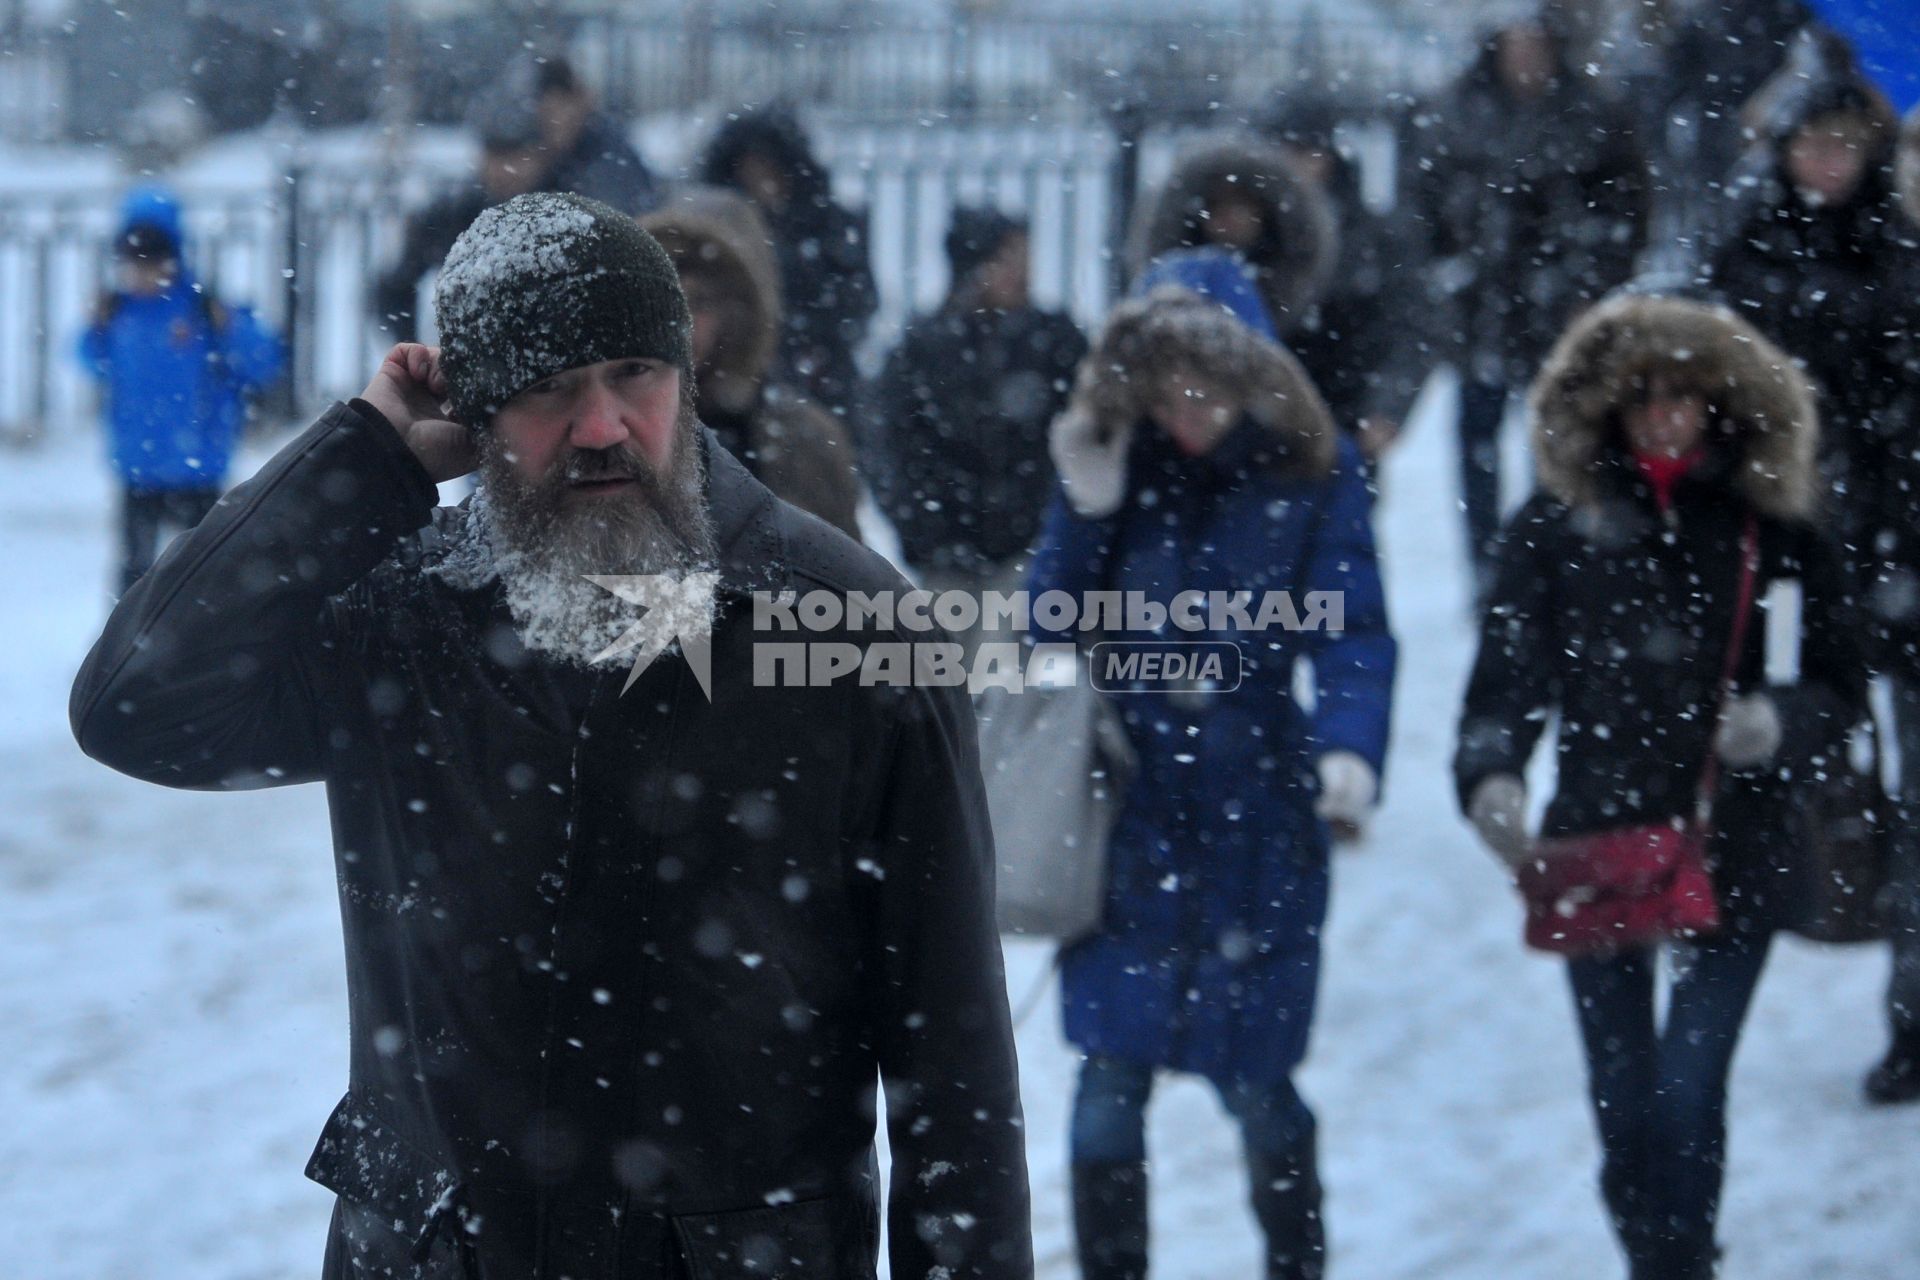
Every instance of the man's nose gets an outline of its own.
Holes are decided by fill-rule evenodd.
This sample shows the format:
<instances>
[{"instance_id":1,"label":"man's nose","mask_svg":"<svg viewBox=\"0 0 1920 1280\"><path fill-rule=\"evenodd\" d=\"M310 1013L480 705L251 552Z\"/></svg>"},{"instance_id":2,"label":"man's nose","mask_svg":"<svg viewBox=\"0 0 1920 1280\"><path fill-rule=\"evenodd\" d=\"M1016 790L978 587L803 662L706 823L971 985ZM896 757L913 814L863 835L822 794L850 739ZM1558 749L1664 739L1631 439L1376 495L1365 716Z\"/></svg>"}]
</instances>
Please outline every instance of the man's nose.
<instances>
[{"instance_id":1,"label":"man's nose","mask_svg":"<svg viewBox=\"0 0 1920 1280\"><path fill-rule=\"evenodd\" d=\"M588 389L579 404L569 430L569 443L578 449L601 450L625 443L629 440L631 433L626 423L621 402L608 388L596 386Z\"/></svg>"}]
</instances>

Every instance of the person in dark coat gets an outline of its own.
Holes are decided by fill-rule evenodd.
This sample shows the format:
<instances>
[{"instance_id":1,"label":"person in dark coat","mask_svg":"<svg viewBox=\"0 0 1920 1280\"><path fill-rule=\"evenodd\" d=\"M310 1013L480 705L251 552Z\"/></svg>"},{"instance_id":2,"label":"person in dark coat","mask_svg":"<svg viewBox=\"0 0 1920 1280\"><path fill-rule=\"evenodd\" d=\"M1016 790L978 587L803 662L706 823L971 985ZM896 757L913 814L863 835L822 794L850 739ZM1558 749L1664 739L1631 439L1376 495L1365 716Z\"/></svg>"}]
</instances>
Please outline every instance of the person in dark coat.
<instances>
[{"instance_id":1,"label":"person in dark coat","mask_svg":"<svg viewBox=\"0 0 1920 1280\"><path fill-rule=\"evenodd\" d=\"M1900 802L1884 901L1893 957L1887 1000L1891 1034L1888 1050L1867 1076L1863 1089L1871 1103L1894 1104L1920 1101L1920 834L1920 532L1913 517L1920 498L1920 263L1909 249L1920 240L1920 107L1903 124L1895 173L1907 226L1900 243L1905 270L1874 282L1875 291L1890 302L1905 298L1904 316L1887 320L1888 328L1859 337L1877 347L1892 342L1895 355L1881 358L1886 374L1900 383L1886 395L1875 436L1887 444L1873 463L1876 518L1871 571L1864 598L1881 634L1881 650L1892 693L1893 725L1899 746Z\"/></svg>"},{"instance_id":2,"label":"person in dark coat","mask_svg":"<svg viewBox=\"0 0 1920 1280\"><path fill-rule=\"evenodd\" d=\"M535 108L540 126L545 172L537 190L578 194L601 201L630 214L640 215L652 211L661 201L660 183L615 121L597 108L593 94L564 58L548 58L540 62L535 73Z\"/></svg>"},{"instance_id":3,"label":"person in dark coat","mask_svg":"<svg viewBox=\"0 0 1920 1280\"><path fill-rule=\"evenodd\" d=\"M945 243L953 282L941 308L913 321L886 362L874 395L875 448L885 511L899 535L906 562L929 589L1015 589L1025 577L1025 558L1057 482L1047 451L1047 428L1063 407L1088 343L1069 315L1033 306L1028 290L1029 240L1026 223L990 208L956 207Z\"/></svg>"},{"instance_id":4,"label":"person in dark coat","mask_svg":"<svg viewBox=\"0 0 1920 1280\"><path fill-rule=\"evenodd\" d=\"M400 342L413 342L420 334L418 311L423 278L440 267L456 239L483 211L523 193L538 189L546 171L540 120L532 107L518 96L501 93L479 100L467 120L481 147L480 166L470 181L435 200L408 218L399 254L373 285L371 301L375 319L386 332Z\"/></svg>"},{"instance_id":5,"label":"person in dark coat","mask_svg":"<svg viewBox=\"0 0 1920 1280\"><path fill-rule=\"evenodd\" d=\"M164 532L196 526L217 501L246 418L246 397L277 379L285 361L284 345L247 307L230 305L214 297L194 276L186 260L181 212L171 192L144 186L127 195L114 245L117 286L101 298L78 346L81 363L100 387L110 458L120 486L121 563L115 593L123 592L152 566Z\"/></svg>"},{"instance_id":6,"label":"person in dark coat","mask_svg":"<svg viewBox=\"0 0 1920 1280\"><path fill-rule=\"evenodd\" d=\"M1868 560L1877 524L1906 524L1909 495L1880 493L1876 482L1891 436L1906 427L1893 407L1906 388L1899 334L1910 327L1915 303L1903 282L1911 279L1917 261L1912 229L1900 214L1893 176L1896 123L1884 98L1852 65L1851 54L1831 37L1808 30L1800 37L1781 72L1762 91L1748 117L1759 138L1702 235L1703 279L1713 292L1801 361L1814 381L1824 424L1821 460L1837 530L1856 567Z\"/></svg>"},{"instance_id":7,"label":"person in dark coat","mask_svg":"<svg viewBox=\"0 0 1920 1280\"><path fill-rule=\"evenodd\" d=\"M777 269L763 220L745 199L720 188L689 188L671 198L666 207L644 218L641 225L660 241L674 263L692 312L695 378L702 421L737 459L778 496L856 539L860 537L856 516L861 493L854 449L845 423L772 379L781 326L782 306Z\"/></svg>"},{"instance_id":8,"label":"person in dark coat","mask_svg":"<svg viewBox=\"0 0 1920 1280\"><path fill-rule=\"evenodd\" d=\"M1108 899L1102 926L1062 952L1064 1033L1084 1053L1070 1135L1074 1229L1082 1274L1090 1280L1141 1280L1147 1269L1147 1168L1143 1116L1157 1070L1197 1073L1215 1085L1245 1134L1252 1206L1266 1238L1266 1274L1274 1280L1310 1280L1325 1270L1315 1117L1292 1083L1312 1022L1328 886L1329 823L1358 824L1373 803L1384 759L1396 649L1388 629L1358 448L1339 432L1296 360L1236 318L1261 305L1253 290L1218 300L1169 284L1118 306L1078 377L1073 403L1053 427L1053 453L1063 484L1044 524L1028 589L1033 593L1135 592L1166 606L1177 592L1344 593L1344 629L1181 631L1177 639L1221 641L1238 649L1242 681L1229 691L1197 684L1135 688L1117 699L1139 763L1108 847ZM1294 700L1295 663L1311 658L1318 694L1311 712ZM1166 641L1164 631L1107 631L1102 640ZM1036 639L1074 641L1049 631L1036 614Z\"/></svg>"},{"instance_id":9,"label":"person in dark coat","mask_svg":"<svg viewBox=\"0 0 1920 1280\"><path fill-rule=\"evenodd\" d=\"M1325 299L1339 261L1340 240L1333 207L1326 193L1301 173L1287 155L1272 143L1253 135L1238 134L1203 140L1181 154L1167 180L1142 204L1130 234L1129 261L1136 277L1153 261L1175 249L1209 247L1238 253L1252 267L1274 334L1288 345Z\"/></svg>"},{"instance_id":10,"label":"person in dark coat","mask_svg":"<svg viewBox=\"0 0 1920 1280\"><path fill-rule=\"evenodd\" d=\"M1542 835L1565 836L1690 817L1710 750L1722 766L1711 848L1723 929L1683 948L1662 1023L1656 1021L1656 951L1644 946L1573 957L1568 965L1604 1158L1600 1184L1634 1280L1703 1280L1714 1273L1716 1216L1724 1168L1726 1082L1746 1010L1787 905L1772 887L1797 853L1778 837L1787 776L1812 767L1865 713L1865 676L1834 551L1817 523L1816 414L1806 381L1785 354L1727 309L1670 298L1628 295L1593 308L1559 341L1530 398L1539 489L1506 526L1461 718L1454 768L1460 804L1488 846L1516 868L1535 855L1526 831L1525 766L1548 721L1557 716L1557 787L1545 810ZM1767 626L1796 627L1793 617L1750 623L1727 702L1718 700L1741 574L1743 527L1751 517L1757 529L1757 600L1784 582L1800 587L1798 682L1777 688L1766 681Z\"/></svg>"},{"instance_id":11,"label":"person in dark coat","mask_svg":"<svg viewBox=\"0 0 1920 1280\"><path fill-rule=\"evenodd\" d=\"M1750 99L1778 71L1796 34L1814 19L1805 0L1747 0L1739 4L1693 4L1667 7L1658 75L1634 86L1650 149L1663 169L1662 197L1693 211L1704 197L1710 200L1747 146L1740 114Z\"/></svg>"},{"instance_id":12,"label":"person in dark coat","mask_svg":"<svg viewBox=\"0 0 1920 1280\"><path fill-rule=\"evenodd\" d=\"M777 105L732 114L709 142L701 164L702 181L740 191L760 209L773 234L786 306L780 365L783 376L819 404L844 418L854 418L859 381L854 355L879 301L869 261L865 218L833 201L828 173L792 111Z\"/></svg>"},{"instance_id":13,"label":"person in dark coat","mask_svg":"<svg viewBox=\"0 0 1920 1280\"><path fill-rule=\"evenodd\" d=\"M1439 99L1414 113L1410 234L1427 238L1422 254L1433 259L1434 293L1451 301L1434 313L1454 341L1435 340L1460 369L1461 484L1477 596L1484 594L1500 519L1500 437L1512 389L1527 384L1553 340L1577 312L1631 277L1646 234L1649 184L1645 158L1626 114L1609 103L1568 58L1568 38L1550 4L1541 18L1507 25L1489 34L1475 63Z\"/></svg>"},{"instance_id":14,"label":"person in dark coat","mask_svg":"<svg viewBox=\"0 0 1920 1280\"><path fill-rule=\"evenodd\" d=\"M1353 432L1368 460L1377 460L1396 441L1432 356L1423 361L1419 332L1408 328L1408 315L1420 305L1420 289L1406 282L1413 273L1391 220L1368 207L1361 194L1359 169L1337 146L1338 113L1324 100L1282 94L1264 122L1264 130L1289 159L1295 171L1328 199L1338 231L1336 262L1325 296L1287 336L1287 343L1321 391L1341 428Z\"/></svg>"},{"instance_id":15,"label":"person in dark coat","mask_svg":"<svg viewBox=\"0 0 1920 1280\"><path fill-rule=\"evenodd\" d=\"M325 781L329 795L349 970L352 1074L307 1171L338 1196L325 1270L328 1280L469 1275L624 1280L750 1274L873 1277L879 1233L874 1111L884 1105L893 1160L888 1215L893 1274L1030 1280L1032 1269L1020 1104L993 907L993 862L970 706L960 688L761 682L754 675L761 592L903 592L907 585L874 554L769 494L693 417L689 314L666 253L627 216L594 201L535 193L485 213L457 242L435 288L445 347L396 346L360 398L331 408L125 596L75 681L70 715L82 749L126 774L171 786L216 789ZM479 492L459 509L434 509L434 484L478 466ZM641 607L582 574L672 587ZM652 637L637 664L620 635Z\"/></svg>"},{"instance_id":16,"label":"person in dark coat","mask_svg":"<svg viewBox=\"0 0 1920 1280\"><path fill-rule=\"evenodd\" d=\"M1920 797L1920 541L1913 532L1920 487L1920 342L1920 229L1901 215L1894 175L1897 123L1882 94L1854 67L1851 53L1836 37L1810 29L1797 38L1784 65L1751 105L1746 118L1757 139L1753 152L1729 183L1705 240L1706 280L1724 300L1801 360L1814 383L1822 412L1825 501L1873 635L1873 657L1892 685L1890 737L1900 743L1902 797ZM1864 1086L1870 1099L1887 1103L1920 1097L1920 907L1893 892L1895 965L1887 1001L1892 1042ZM1895 823L1896 860L1903 868L1920 859L1916 821Z\"/></svg>"}]
</instances>

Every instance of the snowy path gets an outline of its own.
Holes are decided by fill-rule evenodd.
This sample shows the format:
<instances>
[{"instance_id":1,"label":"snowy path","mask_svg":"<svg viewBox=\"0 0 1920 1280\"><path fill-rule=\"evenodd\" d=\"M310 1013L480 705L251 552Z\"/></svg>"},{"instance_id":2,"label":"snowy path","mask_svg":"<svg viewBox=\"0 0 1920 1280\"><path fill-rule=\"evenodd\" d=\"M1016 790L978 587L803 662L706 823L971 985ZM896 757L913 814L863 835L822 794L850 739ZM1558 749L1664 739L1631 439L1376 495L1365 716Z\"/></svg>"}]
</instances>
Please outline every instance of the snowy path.
<instances>
[{"instance_id":1,"label":"snowy path","mask_svg":"<svg viewBox=\"0 0 1920 1280\"><path fill-rule=\"evenodd\" d=\"M108 493L89 437L0 457L0 598L12 604L0 671L0 906L0 1275L5 1280L272 1280L316 1274L330 1196L299 1176L307 1151L345 1079L344 990L322 795L317 787L228 797L175 793L127 781L83 760L64 727L67 682L101 620L109 550ZM1404 662L1388 799L1367 846L1339 861L1320 1022L1302 1086L1321 1114L1335 1276L1348 1280L1604 1280L1618 1274L1592 1189L1593 1149L1568 998L1556 966L1519 950L1518 915L1502 879L1456 819L1445 766L1469 644L1450 456L1440 424L1428 420L1391 463L1382 532ZM1734 1082L1733 1152L1725 1222L1729 1280L1911 1280L1920 1273L1920 1109L1870 1113L1856 1101L1858 1078L1880 1048L1884 954L1786 944L1764 980ZM1152 1111L1156 1278L1210 1280L1258 1274L1233 1130L1204 1086L1169 1080ZM1049 1000L1020 1032L1043 1276L1072 1277L1064 1184L1065 1113L1074 1067ZM1011 986L1023 995L1045 961L1037 947L1010 947Z\"/></svg>"}]
</instances>

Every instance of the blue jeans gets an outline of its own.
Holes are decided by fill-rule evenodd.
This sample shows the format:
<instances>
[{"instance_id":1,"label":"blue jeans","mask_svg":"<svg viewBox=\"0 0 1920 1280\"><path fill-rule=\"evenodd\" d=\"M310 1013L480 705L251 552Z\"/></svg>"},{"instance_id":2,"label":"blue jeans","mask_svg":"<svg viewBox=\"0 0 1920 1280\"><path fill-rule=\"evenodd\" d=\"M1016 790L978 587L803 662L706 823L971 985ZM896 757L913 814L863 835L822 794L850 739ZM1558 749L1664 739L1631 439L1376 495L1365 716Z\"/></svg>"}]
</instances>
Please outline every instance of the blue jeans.
<instances>
[{"instance_id":1,"label":"blue jeans","mask_svg":"<svg viewBox=\"0 0 1920 1280\"><path fill-rule=\"evenodd\" d=\"M1715 1226L1724 1170L1727 1081L1740 1031L1768 952L1770 936L1734 934L1677 949L1665 1026L1655 1025L1656 955L1645 948L1607 957L1575 958L1568 967L1588 1063L1590 1091L1603 1152L1601 1189L1636 1280L1688 1280L1709 1275L1716 1253Z\"/></svg>"},{"instance_id":2,"label":"blue jeans","mask_svg":"<svg viewBox=\"0 0 1920 1280\"><path fill-rule=\"evenodd\" d=\"M1070 1154L1074 1163L1135 1162L1146 1159L1144 1113L1154 1085L1154 1068L1110 1058L1090 1057L1083 1063L1071 1119ZM1315 1136L1315 1118L1289 1080L1272 1086L1215 1082L1226 1109L1239 1123L1248 1151L1282 1161L1302 1150Z\"/></svg>"},{"instance_id":3,"label":"blue jeans","mask_svg":"<svg viewBox=\"0 0 1920 1280\"><path fill-rule=\"evenodd\" d=\"M1090 1057L1083 1066L1073 1112L1070 1145L1075 1188L1077 1248L1083 1274L1103 1280L1144 1280L1146 1272L1145 1110L1154 1082L1154 1068L1109 1058ZM1266 1242L1267 1280L1324 1280L1326 1257L1314 1117L1288 1079L1274 1084L1214 1081L1228 1110L1239 1123L1245 1144L1250 1203ZM1138 1193L1101 1196L1102 1188L1137 1187ZM1116 1181L1116 1171L1138 1170Z\"/></svg>"}]
</instances>

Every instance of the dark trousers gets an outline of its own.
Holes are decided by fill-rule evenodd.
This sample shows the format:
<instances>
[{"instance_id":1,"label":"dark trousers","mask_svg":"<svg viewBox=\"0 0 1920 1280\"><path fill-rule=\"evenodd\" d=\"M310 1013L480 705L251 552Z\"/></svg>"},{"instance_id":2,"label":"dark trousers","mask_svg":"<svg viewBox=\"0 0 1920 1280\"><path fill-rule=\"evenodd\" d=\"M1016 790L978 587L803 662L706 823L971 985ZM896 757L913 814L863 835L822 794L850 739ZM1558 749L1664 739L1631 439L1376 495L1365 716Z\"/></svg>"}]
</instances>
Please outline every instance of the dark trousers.
<instances>
[{"instance_id":1,"label":"dark trousers","mask_svg":"<svg viewBox=\"0 0 1920 1280\"><path fill-rule=\"evenodd\" d=\"M182 531L192 529L205 517L219 499L221 492L218 488L174 490L150 490L128 488L123 490L121 507L122 563L118 592L122 594L152 567L161 545L163 531Z\"/></svg>"},{"instance_id":2,"label":"dark trousers","mask_svg":"<svg viewBox=\"0 0 1920 1280\"><path fill-rule=\"evenodd\" d=\"M1731 934L1676 950L1665 1026L1657 1025L1655 1013L1656 954L1648 949L1570 960L1569 972L1588 1063L1590 1091L1603 1152L1601 1188L1635 1280L1690 1280L1711 1275L1716 1255L1715 1226L1724 1170L1727 1082L1740 1031L1768 952L1768 935Z\"/></svg>"},{"instance_id":3,"label":"dark trousers","mask_svg":"<svg viewBox=\"0 0 1920 1280\"><path fill-rule=\"evenodd\" d=\"M1509 400L1509 387L1464 375L1459 390L1458 427L1460 454L1460 494L1465 513L1469 556L1478 595L1489 585L1492 550L1500 528L1501 498L1501 431Z\"/></svg>"},{"instance_id":4,"label":"dark trousers","mask_svg":"<svg viewBox=\"0 0 1920 1280\"><path fill-rule=\"evenodd\" d=\"M1070 1153L1075 1188L1077 1242L1083 1276L1137 1280L1145 1274L1145 1110L1155 1082L1152 1067L1093 1056L1082 1067L1071 1120ZM1217 1083L1224 1105L1241 1127L1249 1176L1249 1199L1267 1243L1266 1275L1272 1280L1319 1280L1324 1274L1325 1248L1317 1161L1315 1117L1289 1080L1275 1084ZM1116 1175L1138 1192L1101 1198L1099 1183Z\"/></svg>"},{"instance_id":5,"label":"dark trousers","mask_svg":"<svg viewBox=\"0 0 1920 1280\"><path fill-rule=\"evenodd\" d=\"M1890 865L1886 899L1893 965L1887 1000L1890 1020L1895 1036L1911 1039L1920 1038L1920 683L1896 678L1892 690L1893 726L1899 753L1899 800L1891 835Z\"/></svg>"}]
</instances>

